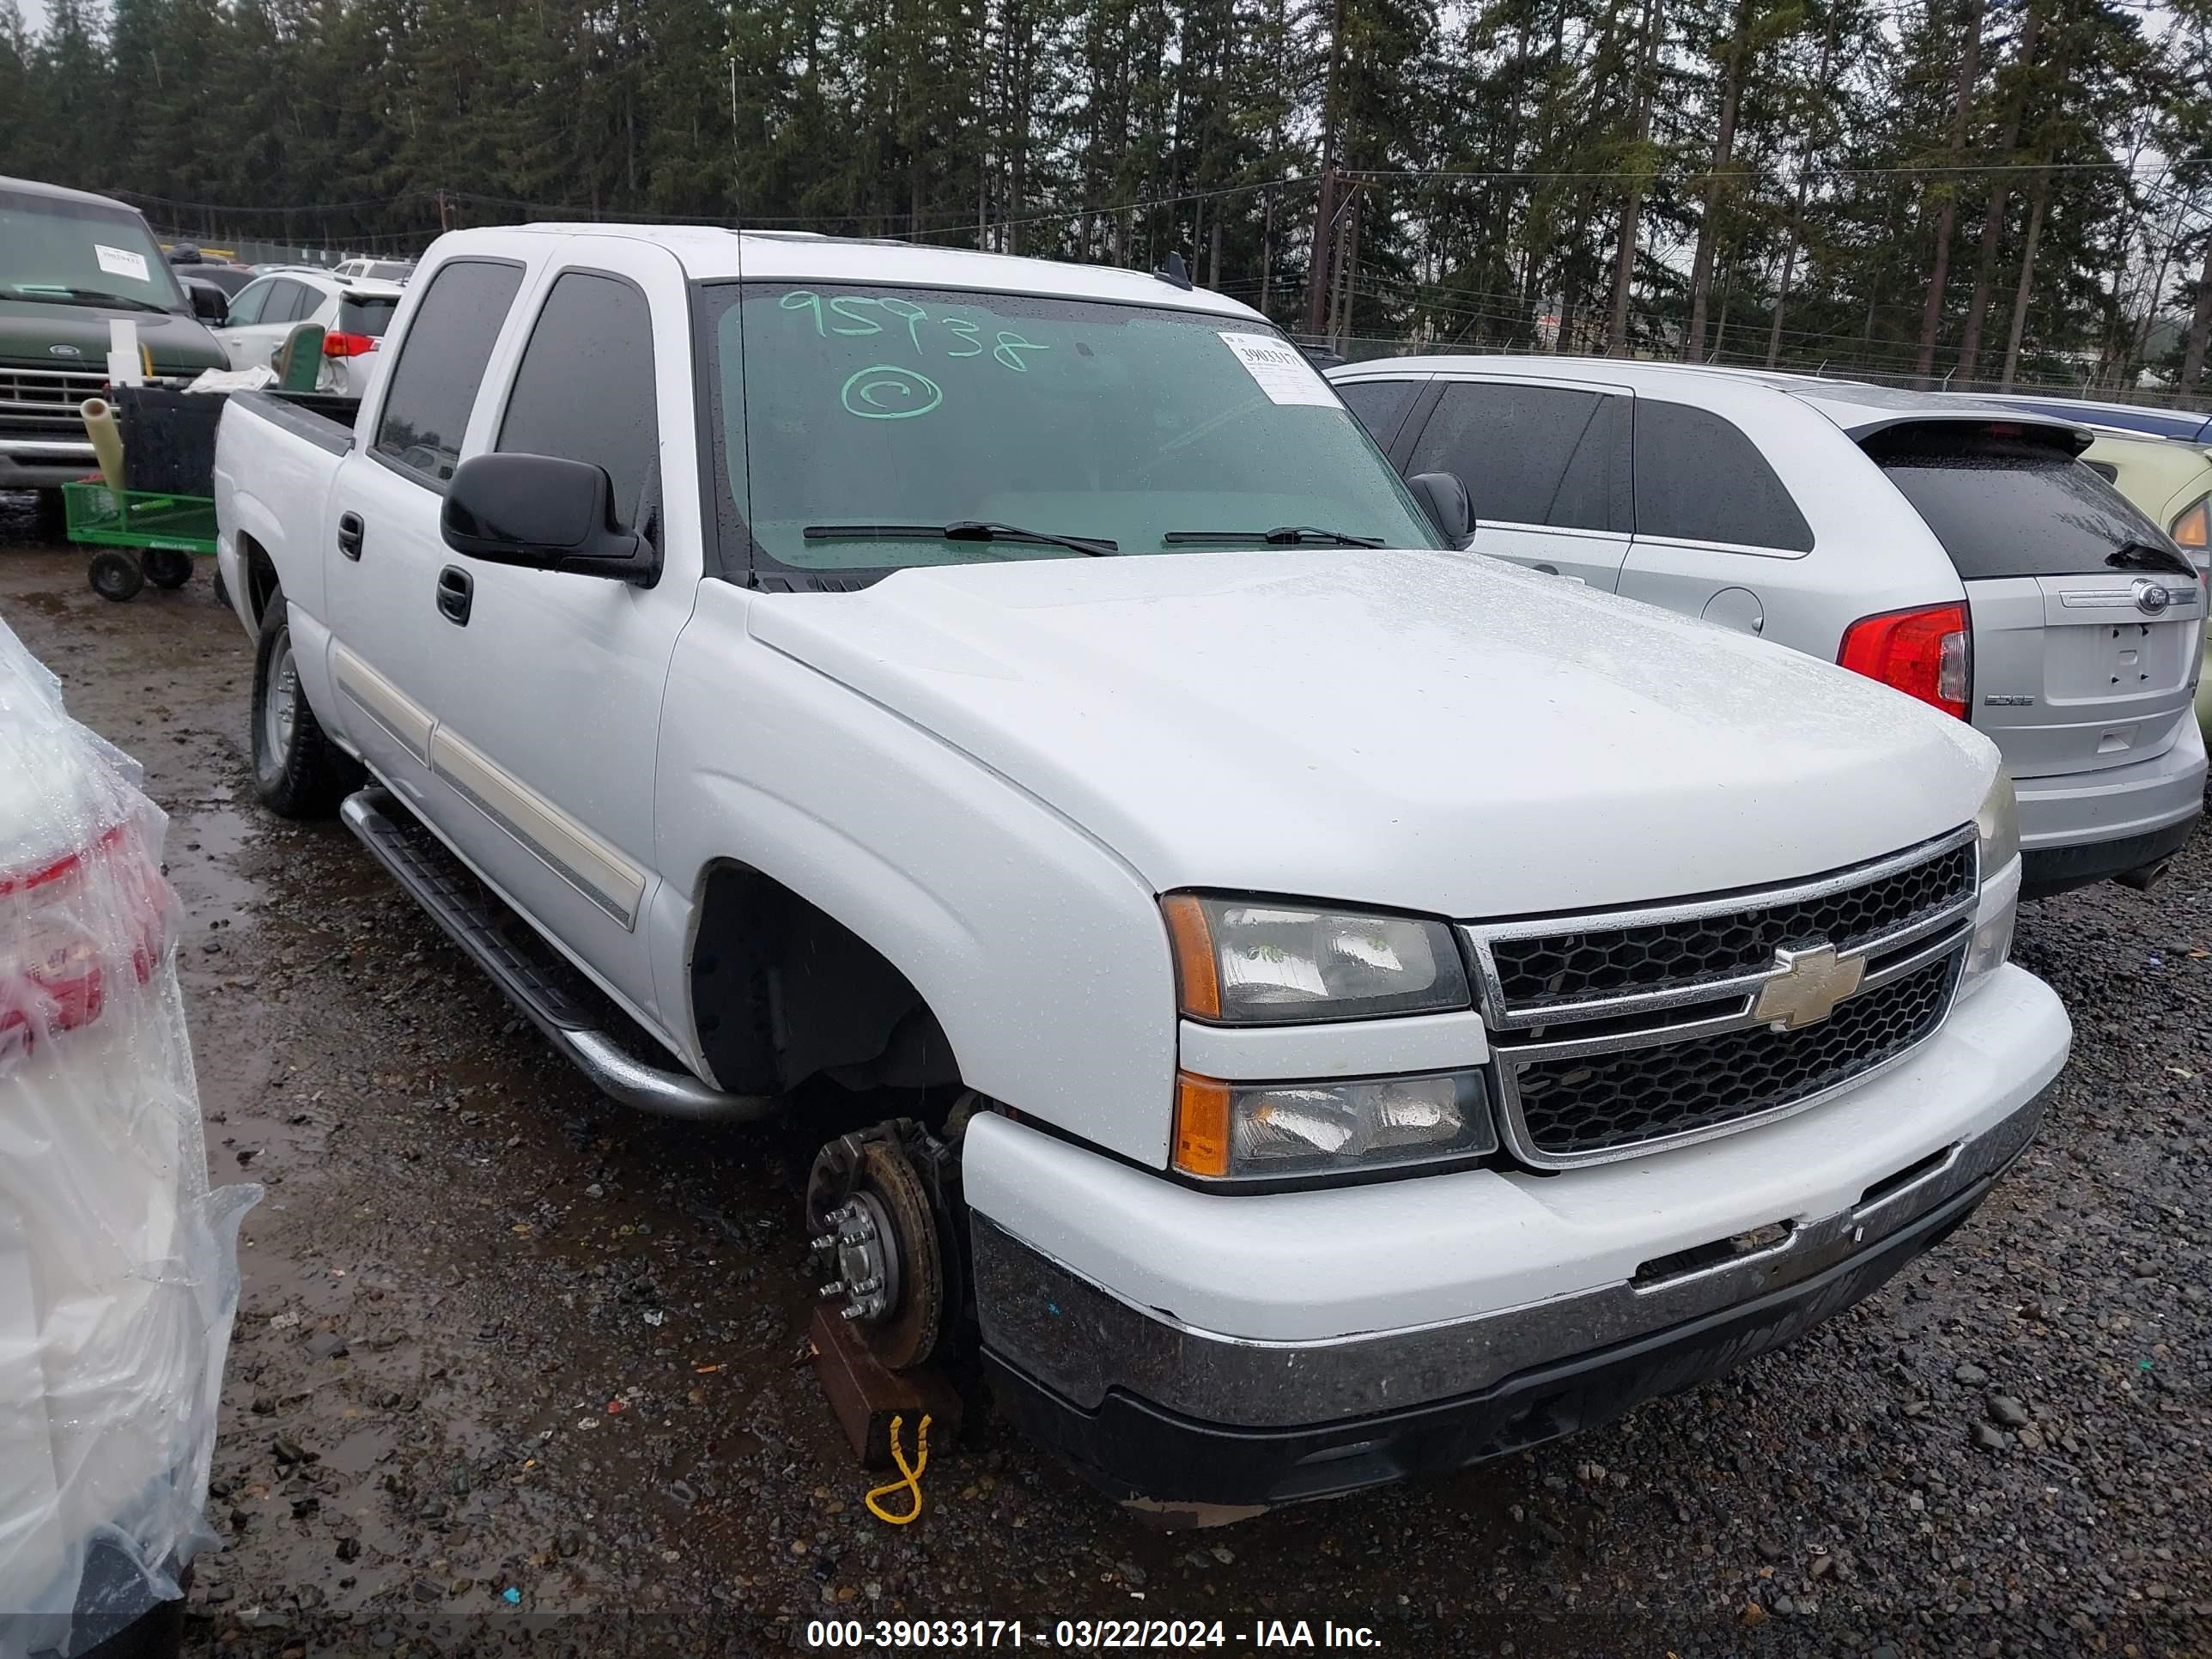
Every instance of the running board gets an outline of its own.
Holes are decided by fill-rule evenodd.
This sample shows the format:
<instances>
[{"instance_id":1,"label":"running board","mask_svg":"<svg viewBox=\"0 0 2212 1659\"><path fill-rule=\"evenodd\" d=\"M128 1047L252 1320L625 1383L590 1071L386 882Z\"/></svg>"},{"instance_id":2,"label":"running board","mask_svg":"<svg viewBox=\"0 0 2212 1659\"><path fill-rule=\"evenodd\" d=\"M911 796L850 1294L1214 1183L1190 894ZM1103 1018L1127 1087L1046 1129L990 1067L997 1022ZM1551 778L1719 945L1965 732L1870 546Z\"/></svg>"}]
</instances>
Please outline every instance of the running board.
<instances>
[{"instance_id":1,"label":"running board","mask_svg":"<svg viewBox=\"0 0 2212 1659\"><path fill-rule=\"evenodd\" d=\"M393 878L596 1088L618 1102L654 1115L696 1121L736 1122L762 1120L779 1108L776 1097L723 1093L668 1063L674 1057L514 913L384 788L374 785L349 796L340 806L340 818Z\"/></svg>"}]
</instances>

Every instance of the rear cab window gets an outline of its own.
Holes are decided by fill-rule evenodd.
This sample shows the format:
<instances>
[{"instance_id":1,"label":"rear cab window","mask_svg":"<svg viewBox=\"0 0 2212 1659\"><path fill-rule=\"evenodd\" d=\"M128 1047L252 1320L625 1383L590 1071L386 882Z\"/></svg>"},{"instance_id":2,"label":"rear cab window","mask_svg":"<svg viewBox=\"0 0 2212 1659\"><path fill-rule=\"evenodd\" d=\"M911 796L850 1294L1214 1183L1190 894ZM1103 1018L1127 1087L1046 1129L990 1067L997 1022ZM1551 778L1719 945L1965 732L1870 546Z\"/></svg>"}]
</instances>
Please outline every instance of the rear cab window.
<instances>
[{"instance_id":1,"label":"rear cab window","mask_svg":"<svg viewBox=\"0 0 2212 1659\"><path fill-rule=\"evenodd\" d=\"M1814 534L1790 493L1749 437L1732 422L1708 410L1641 395L1634 402L1636 536L1802 553L1813 549Z\"/></svg>"},{"instance_id":2,"label":"rear cab window","mask_svg":"<svg viewBox=\"0 0 2212 1659\"><path fill-rule=\"evenodd\" d=\"M2068 433L2031 426L2008 430L1951 422L1919 422L1883 429L1861 445L1917 510L1943 546L1963 580L2093 574L2112 569L2111 556L2130 542L2179 554L2161 531L2087 465L2075 459Z\"/></svg>"},{"instance_id":3,"label":"rear cab window","mask_svg":"<svg viewBox=\"0 0 2212 1659\"><path fill-rule=\"evenodd\" d=\"M370 452L375 459L441 491L458 465L459 453L489 357L524 277L520 264L464 258L439 267L398 347Z\"/></svg>"}]
</instances>

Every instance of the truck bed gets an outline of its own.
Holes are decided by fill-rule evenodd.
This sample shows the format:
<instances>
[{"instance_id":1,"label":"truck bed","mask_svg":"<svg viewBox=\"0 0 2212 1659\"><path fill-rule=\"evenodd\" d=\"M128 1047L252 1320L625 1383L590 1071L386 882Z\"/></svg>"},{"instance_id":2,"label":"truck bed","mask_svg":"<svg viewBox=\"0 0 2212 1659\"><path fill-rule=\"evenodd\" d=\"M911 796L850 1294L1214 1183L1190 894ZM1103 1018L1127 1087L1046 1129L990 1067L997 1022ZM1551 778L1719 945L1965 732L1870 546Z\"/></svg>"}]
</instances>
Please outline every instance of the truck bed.
<instances>
[{"instance_id":1,"label":"truck bed","mask_svg":"<svg viewBox=\"0 0 2212 1659\"><path fill-rule=\"evenodd\" d=\"M361 399L331 393L279 392L269 389L234 393L230 402L253 410L258 416L332 453L343 454L351 447L354 427Z\"/></svg>"},{"instance_id":2,"label":"truck bed","mask_svg":"<svg viewBox=\"0 0 2212 1659\"><path fill-rule=\"evenodd\" d=\"M261 605L276 584L312 615L322 615L324 592L319 538L328 532L328 500L340 466L352 449L358 399L318 393L279 393L263 389L231 395L216 429L213 485L218 533L217 557L240 619L250 635L258 632Z\"/></svg>"}]
</instances>

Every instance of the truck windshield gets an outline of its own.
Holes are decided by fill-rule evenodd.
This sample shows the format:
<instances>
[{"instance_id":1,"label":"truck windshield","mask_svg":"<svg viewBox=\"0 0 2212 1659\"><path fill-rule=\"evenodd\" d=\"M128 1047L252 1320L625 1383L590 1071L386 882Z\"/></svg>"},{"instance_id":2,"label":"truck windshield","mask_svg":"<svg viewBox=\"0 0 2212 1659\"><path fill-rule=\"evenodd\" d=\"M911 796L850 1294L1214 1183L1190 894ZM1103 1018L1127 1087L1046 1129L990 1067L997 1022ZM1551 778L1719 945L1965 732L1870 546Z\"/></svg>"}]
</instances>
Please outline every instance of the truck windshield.
<instances>
[{"instance_id":1,"label":"truck windshield","mask_svg":"<svg viewBox=\"0 0 2212 1659\"><path fill-rule=\"evenodd\" d=\"M701 317L714 354L727 501L769 560L794 571L860 574L914 566L1086 556L1053 536L1109 544L1121 556L1268 547L1267 532L1294 526L1313 532L1288 544L1437 547L1436 535L1369 436L1296 348L1261 323L1185 311L1018 295L821 284L742 283L704 287ZM1017 526L1025 535L921 535L927 526Z\"/></svg>"},{"instance_id":2,"label":"truck windshield","mask_svg":"<svg viewBox=\"0 0 2212 1659\"><path fill-rule=\"evenodd\" d=\"M119 301L115 308L185 312L186 304L156 243L137 215L107 205L0 190L0 298L83 305Z\"/></svg>"}]
</instances>

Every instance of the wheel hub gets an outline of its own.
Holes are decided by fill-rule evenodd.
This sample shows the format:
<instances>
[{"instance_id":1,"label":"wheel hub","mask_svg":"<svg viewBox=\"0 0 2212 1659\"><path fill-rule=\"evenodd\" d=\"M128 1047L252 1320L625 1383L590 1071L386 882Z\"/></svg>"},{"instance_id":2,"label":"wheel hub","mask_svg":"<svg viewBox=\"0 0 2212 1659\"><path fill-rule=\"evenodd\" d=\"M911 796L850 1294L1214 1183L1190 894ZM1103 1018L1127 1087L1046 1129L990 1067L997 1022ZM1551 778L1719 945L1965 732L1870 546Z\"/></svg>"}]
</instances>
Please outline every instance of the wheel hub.
<instances>
[{"instance_id":1,"label":"wheel hub","mask_svg":"<svg viewBox=\"0 0 2212 1659\"><path fill-rule=\"evenodd\" d=\"M280 648L270 678L267 705L269 748L280 759L289 753L297 717L298 676L290 646L287 641Z\"/></svg>"},{"instance_id":2,"label":"wheel hub","mask_svg":"<svg viewBox=\"0 0 2212 1659\"><path fill-rule=\"evenodd\" d=\"M823 1303L834 1304L874 1359L893 1371L928 1364L939 1354L961 1311L961 1267L946 1197L954 1184L945 1149L911 1121L901 1118L840 1137L820 1149L809 1178L806 1212L812 1237L811 1258Z\"/></svg>"},{"instance_id":3,"label":"wheel hub","mask_svg":"<svg viewBox=\"0 0 2212 1659\"><path fill-rule=\"evenodd\" d=\"M825 1262L831 1276L818 1292L824 1302L842 1302L841 1316L848 1321L877 1321L889 1315L898 1301L901 1273L900 1251L892 1226L880 1202L871 1194L860 1191L822 1218L832 1230L812 1240L814 1253Z\"/></svg>"}]
</instances>

